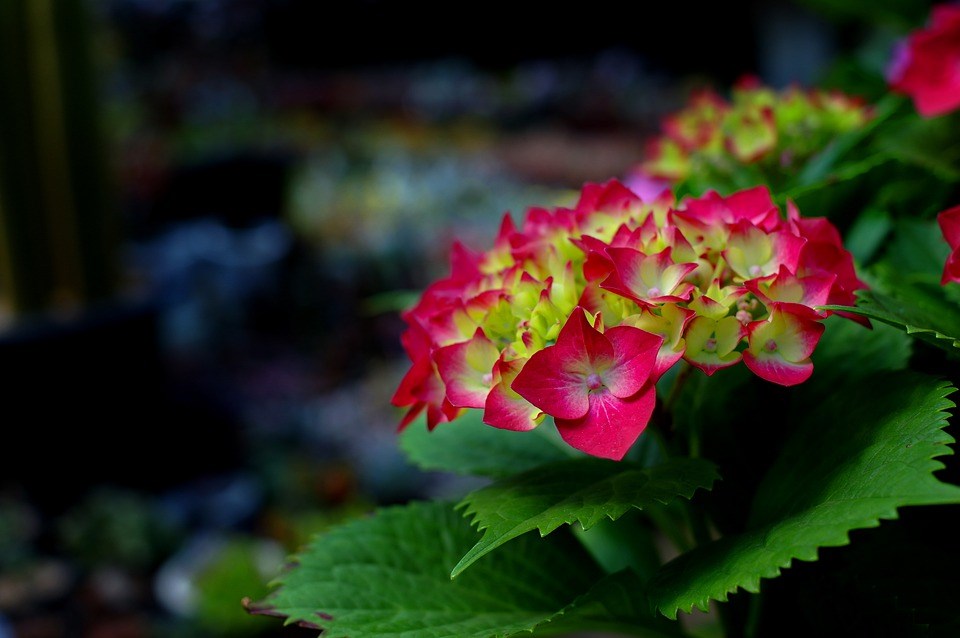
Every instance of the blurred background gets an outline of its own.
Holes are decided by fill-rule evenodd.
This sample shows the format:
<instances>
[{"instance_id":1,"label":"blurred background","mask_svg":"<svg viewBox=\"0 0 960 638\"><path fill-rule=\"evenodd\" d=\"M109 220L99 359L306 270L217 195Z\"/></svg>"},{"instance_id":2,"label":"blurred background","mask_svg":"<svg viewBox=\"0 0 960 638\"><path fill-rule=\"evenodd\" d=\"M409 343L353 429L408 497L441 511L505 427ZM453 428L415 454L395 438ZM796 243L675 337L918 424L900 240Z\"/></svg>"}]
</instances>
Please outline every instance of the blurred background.
<instances>
[{"instance_id":1,"label":"blurred background","mask_svg":"<svg viewBox=\"0 0 960 638\"><path fill-rule=\"evenodd\" d=\"M453 237L479 249L489 246L503 211L572 203L583 182L629 177L662 116L682 105L694 87L727 87L745 72L776 86L813 83L855 46L865 67L883 65L892 35L856 19L855 2L636 2L627 14L604 2L569 10L493 0L477 5L297 0L0 0L0 372L4 412L0 450L0 638L188 636L308 636L317 633L246 615L239 601L262 596L285 558L319 530L383 504L463 492L464 480L416 472L395 446L398 413L388 402L407 365L401 349L399 309L444 269ZM863 76L864 91L876 90L876 76Z\"/></svg>"}]
</instances>

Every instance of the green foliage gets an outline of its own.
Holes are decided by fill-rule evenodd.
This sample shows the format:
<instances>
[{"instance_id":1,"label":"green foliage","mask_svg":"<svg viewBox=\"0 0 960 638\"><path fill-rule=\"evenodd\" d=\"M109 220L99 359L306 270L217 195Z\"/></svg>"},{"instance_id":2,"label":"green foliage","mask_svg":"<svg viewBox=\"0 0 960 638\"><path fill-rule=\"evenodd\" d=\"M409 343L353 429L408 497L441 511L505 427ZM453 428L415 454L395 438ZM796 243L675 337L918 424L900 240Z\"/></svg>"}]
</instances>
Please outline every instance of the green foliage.
<instances>
[{"instance_id":1,"label":"green foliage","mask_svg":"<svg viewBox=\"0 0 960 638\"><path fill-rule=\"evenodd\" d=\"M818 397L830 396L838 385L849 384L851 379L858 378L884 371L902 370L907 367L912 351L912 341L905 333L893 327L880 323L868 328L844 317L834 315L825 320L825 331L813 356L815 371L810 380L795 390L804 397L799 400L816 401Z\"/></svg>"},{"instance_id":2,"label":"green foliage","mask_svg":"<svg viewBox=\"0 0 960 638\"><path fill-rule=\"evenodd\" d=\"M757 596L750 596L760 609L757 636L802 636L823 635L828 627L831 635L845 636L950 637L960 635L960 621L955 602L960 594L960 581L956 578L960 565L960 554L956 550L956 517L960 510L957 506L934 508L905 508L898 521L883 521L879 528L851 532L851 546L823 549L817 562L797 564L779 579L765 585L762 603Z\"/></svg>"},{"instance_id":3,"label":"green foliage","mask_svg":"<svg viewBox=\"0 0 960 638\"><path fill-rule=\"evenodd\" d=\"M407 506L385 509L370 517L335 529L321 537L296 559L295 566L275 582L279 587L265 602L250 606L253 612L286 617L289 622L323 629L325 638L446 638L483 638L507 636L530 631L549 623L552 629L576 628L581 623L631 626L630 633L652 636L669 635L670 629L648 614L641 599L623 585L622 578L603 580L599 568L569 534L556 534L545 540L529 535L478 562L469 572L452 581L448 569L477 541L477 534L448 503L415 503Z\"/></svg>"},{"instance_id":4,"label":"green foliage","mask_svg":"<svg viewBox=\"0 0 960 638\"><path fill-rule=\"evenodd\" d=\"M531 432L515 432L498 429L482 423L480 411L472 410L452 423L439 425L433 432L428 432L422 419L411 424L400 437L400 445L412 462L423 470L443 471L466 475L501 477L536 467L545 463L568 459L577 452L561 443L555 435L551 436L552 427L543 426Z\"/></svg>"},{"instance_id":5,"label":"green foliage","mask_svg":"<svg viewBox=\"0 0 960 638\"><path fill-rule=\"evenodd\" d=\"M859 314L895 327L914 337L955 354L960 346L960 296L955 285L943 286L939 284L941 274L949 249L934 221L901 221L896 226L892 240L885 253L883 261L873 270L873 289L859 292L857 307L827 306L831 308Z\"/></svg>"},{"instance_id":6,"label":"green foliage","mask_svg":"<svg viewBox=\"0 0 960 638\"><path fill-rule=\"evenodd\" d=\"M856 262L860 264L869 263L880 250L892 229L892 223L890 215L884 211L876 209L865 210L854 222L848 232L844 242L845 247L853 256Z\"/></svg>"},{"instance_id":7,"label":"green foliage","mask_svg":"<svg viewBox=\"0 0 960 638\"><path fill-rule=\"evenodd\" d=\"M675 459L656 467L648 468L635 464L590 458L566 461L543 466L499 481L468 495L461 504L483 534L482 539L467 552L451 572L455 578L481 557L511 540L536 529L544 537L561 526L579 522L582 528L588 529L605 519L615 520L631 509L642 509L648 505L668 503L679 497L689 499L698 488L709 489L718 477L711 463L697 459Z\"/></svg>"},{"instance_id":8,"label":"green foliage","mask_svg":"<svg viewBox=\"0 0 960 638\"><path fill-rule=\"evenodd\" d=\"M939 283L943 267L950 251L936 223L932 220L899 220L885 252L883 262L877 275L878 283L882 289L889 291L893 287L906 287L916 280Z\"/></svg>"},{"instance_id":9,"label":"green foliage","mask_svg":"<svg viewBox=\"0 0 960 638\"><path fill-rule=\"evenodd\" d=\"M901 329L906 333L950 352L956 352L960 347L960 314L956 303L948 298L941 287L925 283L916 283L911 288L900 288L895 296L873 291L866 291L859 294L858 307L826 306L826 308L859 314Z\"/></svg>"},{"instance_id":10,"label":"green foliage","mask_svg":"<svg viewBox=\"0 0 960 638\"><path fill-rule=\"evenodd\" d=\"M745 531L710 542L669 562L650 584L651 603L671 619L680 611L689 611L695 606L704 610L710 600L724 600L740 587L753 592L759 591L761 578L774 578L795 559L815 561L819 547L847 545L849 530L877 526L880 520L896 518L898 506L960 502L960 488L937 481L932 473L943 466L933 458L950 453L952 438L941 430L946 424L945 410L954 404L944 398L954 390L948 384L913 373L900 372L873 377L841 387L804 417L801 425L757 490Z\"/></svg>"}]
</instances>

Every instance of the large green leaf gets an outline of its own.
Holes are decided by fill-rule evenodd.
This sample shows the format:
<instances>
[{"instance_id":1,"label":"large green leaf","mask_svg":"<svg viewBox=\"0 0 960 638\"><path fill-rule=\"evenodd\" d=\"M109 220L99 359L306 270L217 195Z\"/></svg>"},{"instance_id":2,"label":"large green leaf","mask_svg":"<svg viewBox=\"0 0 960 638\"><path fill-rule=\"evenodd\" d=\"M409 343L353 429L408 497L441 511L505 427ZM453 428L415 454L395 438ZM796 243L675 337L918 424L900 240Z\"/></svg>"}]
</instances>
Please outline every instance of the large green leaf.
<instances>
[{"instance_id":1,"label":"large green leaf","mask_svg":"<svg viewBox=\"0 0 960 638\"><path fill-rule=\"evenodd\" d=\"M430 471L443 471L466 475L497 477L506 476L547 463L571 458L577 452L564 444L546 424L536 430L528 432L516 432L499 429L482 423L480 410L470 410L454 422L441 424L433 432L428 432L422 419L410 425L400 437L400 445L412 462L422 469Z\"/></svg>"},{"instance_id":2,"label":"large green leaf","mask_svg":"<svg viewBox=\"0 0 960 638\"><path fill-rule=\"evenodd\" d=\"M451 581L448 568L477 540L477 532L447 503L418 503L381 510L375 516L345 525L318 538L276 582L280 587L263 602L249 606L250 611L287 618L287 622L323 629L325 638L482 638L508 636L529 631L550 622L552 629L603 621L614 627L621 613L637 635L667 635L652 628L664 626L647 612L645 619L638 616L636 601L629 604L615 583L604 581L598 567L570 535L560 534L544 540L531 535L479 562L470 573Z\"/></svg>"},{"instance_id":3,"label":"large green leaf","mask_svg":"<svg viewBox=\"0 0 960 638\"><path fill-rule=\"evenodd\" d=\"M679 497L689 499L698 488L709 489L718 477L712 463L697 459L675 459L653 468L625 462L617 462L591 458L554 463L507 478L469 494L460 505L483 533L482 539L467 552L451 572L455 578L481 557L511 540L535 529L544 537L562 525L578 522L585 530L607 518L615 520L631 509L640 509L653 504L665 504Z\"/></svg>"},{"instance_id":4,"label":"large green leaf","mask_svg":"<svg viewBox=\"0 0 960 638\"><path fill-rule=\"evenodd\" d=\"M710 542L669 562L648 584L652 604L670 618L676 617L678 610L689 611L695 606L705 610L710 600L724 600L739 588L758 592L761 578L774 578L794 560L816 561L818 547L846 545L851 530L878 526L880 520L896 518L898 507L910 505L960 503L960 488L937 481L932 473L943 466L933 458L950 453L952 438L941 430L946 424L946 410L954 404L945 398L954 389L947 383L914 373L898 372L868 378L846 386L836 386L832 395L809 413L759 487L745 531ZM775 413L765 417L775 424Z\"/></svg>"},{"instance_id":5,"label":"large green leaf","mask_svg":"<svg viewBox=\"0 0 960 638\"><path fill-rule=\"evenodd\" d=\"M765 586L761 601L751 596L759 614L755 636L894 636L898 638L960 637L960 616L955 607L960 594L960 552L956 552L956 527L960 506L932 508L907 508L901 511L899 520L882 522L879 528L851 532L851 546L822 549L817 562L798 564L778 579Z\"/></svg>"}]
</instances>

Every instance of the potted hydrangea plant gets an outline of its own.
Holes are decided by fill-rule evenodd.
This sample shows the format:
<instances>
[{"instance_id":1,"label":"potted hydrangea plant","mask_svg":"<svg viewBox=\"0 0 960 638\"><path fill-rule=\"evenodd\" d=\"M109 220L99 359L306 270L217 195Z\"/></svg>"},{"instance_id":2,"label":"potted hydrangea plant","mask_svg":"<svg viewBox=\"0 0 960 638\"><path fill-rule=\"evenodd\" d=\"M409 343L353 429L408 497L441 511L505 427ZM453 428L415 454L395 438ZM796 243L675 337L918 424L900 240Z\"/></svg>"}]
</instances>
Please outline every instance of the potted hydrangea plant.
<instances>
[{"instance_id":1,"label":"potted hydrangea plant","mask_svg":"<svg viewBox=\"0 0 960 638\"><path fill-rule=\"evenodd\" d=\"M751 81L739 85L729 99L707 92L669 119L640 171L668 188L640 195L617 181L586 185L570 208L530 209L518 224L508 215L488 251L453 246L450 275L431 285L407 312L403 344L412 362L393 399L403 409L401 445L415 463L425 468L486 477L491 481L457 503L423 502L388 508L323 534L293 560L266 601L247 604L248 610L351 638L396 636L471 637L560 634L587 629L642 636L806 634L831 630L902 636L922 625L956 630L960 624L940 594L955 591L943 513L960 503L960 488L940 472L952 452L949 426L960 353L960 141L960 11L953 5L935 8L929 26L906 39L890 68L891 87L915 102L891 93L872 105L833 91L771 90ZM675 619L714 606L717 622L704 629ZM832 567L828 573L802 567L819 559Z\"/></svg>"}]
</instances>

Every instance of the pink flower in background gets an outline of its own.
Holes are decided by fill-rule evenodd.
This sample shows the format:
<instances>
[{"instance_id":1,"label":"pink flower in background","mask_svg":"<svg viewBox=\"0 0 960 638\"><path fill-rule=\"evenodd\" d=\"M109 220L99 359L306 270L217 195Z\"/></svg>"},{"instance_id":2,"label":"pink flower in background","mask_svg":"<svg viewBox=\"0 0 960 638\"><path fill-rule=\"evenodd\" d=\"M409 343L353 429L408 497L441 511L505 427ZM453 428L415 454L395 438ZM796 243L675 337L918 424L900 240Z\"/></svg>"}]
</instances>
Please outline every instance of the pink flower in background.
<instances>
[{"instance_id":1,"label":"pink flower in background","mask_svg":"<svg viewBox=\"0 0 960 638\"><path fill-rule=\"evenodd\" d=\"M960 106L960 5L945 5L934 7L928 27L914 32L898 46L887 72L887 78L892 90L911 96L920 115L931 117L947 113Z\"/></svg>"},{"instance_id":2,"label":"pink flower in background","mask_svg":"<svg viewBox=\"0 0 960 638\"><path fill-rule=\"evenodd\" d=\"M737 85L728 99L710 91L701 92L692 96L685 108L665 118L661 126L662 134L646 142L645 161L632 172L628 182L651 192L660 184L684 181L692 176L729 177L748 166L771 177L795 173L806 160L820 151L838 136L861 127L871 119L873 110L858 99L838 92L819 90L802 90L794 86L780 91L764 86L756 78L744 78Z\"/></svg>"},{"instance_id":3,"label":"pink flower in background","mask_svg":"<svg viewBox=\"0 0 960 638\"><path fill-rule=\"evenodd\" d=\"M960 283L960 205L941 212L938 216L938 222L944 237L951 249L951 253L946 261L941 281L942 286L952 282Z\"/></svg>"}]
</instances>

